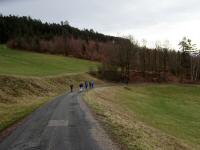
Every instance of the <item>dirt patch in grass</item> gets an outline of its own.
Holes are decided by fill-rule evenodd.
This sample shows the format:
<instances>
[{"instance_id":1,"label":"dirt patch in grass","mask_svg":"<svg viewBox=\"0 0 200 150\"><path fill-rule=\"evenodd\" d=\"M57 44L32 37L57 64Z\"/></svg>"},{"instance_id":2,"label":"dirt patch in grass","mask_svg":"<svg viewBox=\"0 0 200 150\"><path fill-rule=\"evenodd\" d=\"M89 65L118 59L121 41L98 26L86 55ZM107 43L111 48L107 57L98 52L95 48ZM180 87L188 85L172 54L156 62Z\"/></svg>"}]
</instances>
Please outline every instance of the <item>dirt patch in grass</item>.
<instances>
[{"instance_id":1,"label":"dirt patch in grass","mask_svg":"<svg viewBox=\"0 0 200 150\"><path fill-rule=\"evenodd\" d=\"M122 107L124 101L125 104L127 102L122 98L120 103L118 102L119 98L117 94L121 89L122 87L107 87L103 88L99 88L88 92L83 96L88 105L91 107L97 118L102 124L111 136L115 140L121 145L122 149L145 150L153 150L157 149L168 150L190 150L194 148L180 139L168 134L141 121L137 118L135 113L130 111L127 107ZM128 92L132 89L128 88ZM124 89L127 90L127 88Z\"/></svg>"}]
</instances>

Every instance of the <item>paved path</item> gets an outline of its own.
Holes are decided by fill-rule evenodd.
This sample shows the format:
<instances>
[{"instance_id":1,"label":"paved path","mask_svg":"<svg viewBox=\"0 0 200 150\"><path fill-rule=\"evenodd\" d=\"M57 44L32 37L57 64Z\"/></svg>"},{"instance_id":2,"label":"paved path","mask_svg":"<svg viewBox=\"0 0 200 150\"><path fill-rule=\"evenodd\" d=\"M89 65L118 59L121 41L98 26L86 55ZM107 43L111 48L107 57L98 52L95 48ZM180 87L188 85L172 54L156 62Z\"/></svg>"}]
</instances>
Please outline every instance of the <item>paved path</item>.
<instances>
[{"instance_id":1,"label":"paved path","mask_svg":"<svg viewBox=\"0 0 200 150\"><path fill-rule=\"evenodd\" d=\"M9 136L0 143L0 150L112 150L116 150L118 149L108 137L103 129L99 125L93 117L85 104L81 99L79 94L76 92L68 94L65 94L56 98L52 101L46 104L40 108L28 117L25 122L21 125Z\"/></svg>"}]
</instances>

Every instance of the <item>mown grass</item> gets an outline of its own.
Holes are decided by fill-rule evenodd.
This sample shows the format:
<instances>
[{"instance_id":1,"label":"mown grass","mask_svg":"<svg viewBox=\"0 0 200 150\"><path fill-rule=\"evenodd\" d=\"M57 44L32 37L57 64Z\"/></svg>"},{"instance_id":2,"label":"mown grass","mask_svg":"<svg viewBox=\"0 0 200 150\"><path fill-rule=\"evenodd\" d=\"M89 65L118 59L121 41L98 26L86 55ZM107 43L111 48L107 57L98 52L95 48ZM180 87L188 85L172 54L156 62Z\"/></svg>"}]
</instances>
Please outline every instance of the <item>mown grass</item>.
<instances>
[{"instance_id":1,"label":"mown grass","mask_svg":"<svg viewBox=\"0 0 200 150\"><path fill-rule=\"evenodd\" d=\"M97 89L86 94L86 100L96 112L101 113L106 117L103 122L112 128L115 127L113 133L113 134L119 138L120 142L128 147L128 149L193 149L200 149L200 86L194 85L168 85L140 84L126 87L112 87L100 89Z\"/></svg>"},{"instance_id":2,"label":"mown grass","mask_svg":"<svg viewBox=\"0 0 200 150\"><path fill-rule=\"evenodd\" d=\"M79 59L68 57L59 56L44 54L35 53L16 50L13 50L8 48L4 45L0 45L0 74L13 75L34 76L44 76L57 75L75 73L79 73L88 72L90 68L94 68L95 69L98 63L90 61Z\"/></svg>"}]
</instances>

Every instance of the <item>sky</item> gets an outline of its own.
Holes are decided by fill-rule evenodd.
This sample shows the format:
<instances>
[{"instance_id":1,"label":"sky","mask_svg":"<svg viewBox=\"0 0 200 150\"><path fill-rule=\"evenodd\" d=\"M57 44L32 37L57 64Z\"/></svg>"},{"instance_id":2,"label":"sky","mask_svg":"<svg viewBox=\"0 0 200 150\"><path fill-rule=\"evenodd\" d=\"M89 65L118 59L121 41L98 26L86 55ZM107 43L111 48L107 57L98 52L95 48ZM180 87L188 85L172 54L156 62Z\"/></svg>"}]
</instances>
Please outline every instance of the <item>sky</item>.
<instances>
[{"instance_id":1,"label":"sky","mask_svg":"<svg viewBox=\"0 0 200 150\"><path fill-rule=\"evenodd\" d=\"M200 0L0 0L0 12L4 15L10 15L8 14L23 16L30 16L45 22L54 22L59 23L66 20L69 21L70 25L83 29L85 28L90 29L106 34L116 36L124 36L131 35L140 42L145 38L148 47L153 47L158 40L162 45L167 39L170 43L170 47L173 48L178 49L178 44L183 37L185 36L189 38L200 48Z\"/></svg>"}]
</instances>

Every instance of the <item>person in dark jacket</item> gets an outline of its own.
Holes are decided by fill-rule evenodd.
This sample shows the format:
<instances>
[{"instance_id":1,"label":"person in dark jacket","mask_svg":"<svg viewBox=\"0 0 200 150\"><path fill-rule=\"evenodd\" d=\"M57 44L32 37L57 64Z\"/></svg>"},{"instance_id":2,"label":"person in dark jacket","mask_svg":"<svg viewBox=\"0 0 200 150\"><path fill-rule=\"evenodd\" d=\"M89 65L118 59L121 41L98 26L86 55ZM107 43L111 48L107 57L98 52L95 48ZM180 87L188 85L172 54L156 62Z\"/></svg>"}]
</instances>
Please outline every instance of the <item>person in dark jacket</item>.
<instances>
[{"instance_id":1,"label":"person in dark jacket","mask_svg":"<svg viewBox=\"0 0 200 150\"><path fill-rule=\"evenodd\" d=\"M73 92L73 84L70 84L70 91Z\"/></svg>"},{"instance_id":2,"label":"person in dark jacket","mask_svg":"<svg viewBox=\"0 0 200 150\"><path fill-rule=\"evenodd\" d=\"M85 84L85 88L87 91L88 87L88 81L86 79Z\"/></svg>"},{"instance_id":3,"label":"person in dark jacket","mask_svg":"<svg viewBox=\"0 0 200 150\"><path fill-rule=\"evenodd\" d=\"M89 88L91 89L92 88L92 84L90 80L89 82Z\"/></svg>"},{"instance_id":4,"label":"person in dark jacket","mask_svg":"<svg viewBox=\"0 0 200 150\"><path fill-rule=\"evenodd\" d=\"M91 88L94 88L94 81L92 79L91 84Z\"/></svg>"},{"instance_id":5,"label":"person in dark jacket","mask_svg":"<svg viewBox=\"0 0 200 150\"><path fill-rule=\"evenodd\" d=\"M83 83L81 83L79 84L80 90L81 93L83 90Z\"/></svg>"}]
</instances>

